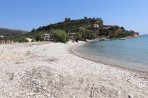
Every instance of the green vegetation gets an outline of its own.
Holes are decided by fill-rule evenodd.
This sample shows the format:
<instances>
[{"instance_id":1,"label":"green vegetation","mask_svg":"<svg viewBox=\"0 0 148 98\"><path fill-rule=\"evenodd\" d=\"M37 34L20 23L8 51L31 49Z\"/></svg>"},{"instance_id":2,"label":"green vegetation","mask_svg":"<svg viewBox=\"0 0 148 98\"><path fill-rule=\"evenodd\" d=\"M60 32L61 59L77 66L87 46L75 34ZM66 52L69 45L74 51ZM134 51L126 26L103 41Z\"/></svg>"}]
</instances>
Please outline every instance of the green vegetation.
<instances>
[{"instance_id":1,"label":"green vegetation","mask_svg":"<svg viewBox=\"0 0 148 98\"><path fill-rule=\"evenodd\" d=\"M80 26L79 31L78 33L77 31L74 37L74 39L77 43L79 39L80 40L86 41L86 39L87 39L91 40L97 38L97 35L94 31L86 29L82 27L81 28Z\"/></svg>"},{"instance_id":2,"label":"green vegetation","mask_svg":"<svg viewBox=\"0 0 148 98\"><path fill-rule=\"evenodd\" d=\"M12 40L18 42L27 42L26 38L24 37L22 37L28 33L27 31L18 30L12 29L0 28L0 36L2 35L4 37L0 37L0 41L1 40Z\"/></svg>"},{"instance_id":3,"label":"green vegetation","mask_svg":"<svg viewBox=\"0 0 148 98\"><path fill-rule=\"evenodd\" d=\"M124 29L124 27L120 27L115 25L116 26L108 26L108 28L104 28L100 29L99 36L104 36L108 37L112 39L113 38L123 38L129 36L134 36L134 34L140 35L139 34L133 31L129 31Z\"/></svg>"},{"instance_id":4,"label":"green vegetation","mask_svg":"<svg viewBox=\"0 0 148 98\"><path fill-rule=\"evenodd\" d=\"M82 39L82 34L79 32L77 32L74 36L74 40L77 42Z\"/></svg>"},{"instance_id":5,"label":"green vegetation","mask_svg":"<svg viewBox=\"0 0 148 98\"><path fill-rule=\"evenodd\" d=\"M29 33L26 31L18 30L12 29L0 28L0 35L7 36L7 37L16 36L23 34Z\"/></svg>"},{"instance_id":6,"label":"green vegetation","mask_svg":"<svg viewBox=\"0 0 148 98\"><path fill-rule=\"evenodd\" d=\"M19 31L17 32L13 30L10 30L16 33L12 33L8 34L6 33L2 30L3 33L1 33L1 28L0 30L0 34L3 35L4 35L5 37L3 38L0 38L0 40L13 40L19 42L26 42L26 38L30 38L34 40L35 41L42 41L43 39L43 35L46 33L50 33L53 38L54 41L62 42L64 43L68 41L68 38L70 38L76 41L76 42L80 40L86 41L88 39L92 40L93 39L102 37L111 38L109 39L116 38L121 38L129 36L131 37L135 36L135 34L139 35L139 34L133 31L129 31L124 29L124 27L120 27L115 25L116 26L109 25L105 25L103 24L103 20L100 18L92 18L84 17L83 19L73 20L70 18L64 18L66 19L62 22L57 23L48 25L46 26L39 27L38 29L32 29L32 31L28 33L24 33L23 31Z\"/></svg>"},{"instance_id":7,"label":"green vegetation","mask_svg":"<svg viewBox=\"0 0 148 98\"><path fill-rule=\"evenodd\" d=\"M53 37L56 42L60 42L65 43L68 41L68 36L65 31L61 30L54 30L53 33Z\"/></svg>"},{"instance_id":8,"label":"green vegetation","mask_svg":"<svg viewBox=\"0 0 148 98\"><path fill-rule=\"evenodd\" d=\"M22 39L19 39L16 41L21 43L24 42L28 42L28 40L24 38L20 38Z\"/></svg>"},{"instance_id":9,"label":"green vegetation","mask_svg":"<svg viewBox=\"0 0 148 98\"><path fill-rule=\"evenodd\" d=\"M86 39L90 39L91 40L96 38L97 36L98 35L94 32L90 30L86 30L86 31L83 36L86 36L84 37L86 41Z\"/></svg>"},{"instance_id":10,"label":"green vegetation","mask_svg":"<svg viewBox=\"0 0 148 98\"><path fill-rule=\"evenodd\" d=\"M54 23L56 24L51 24L47 26L44 26L40 27L34 31L50 31L54 29L55 30L63 30L67 32L68 33L74 32L78 32L80 27L83 27L90 30L93 30L93 25L96 21L100 21L98 24L101 26L103 26L103 20L100 18L87 18L75 20L71 20L70 18L65 18L64 22Z\"/></svg>"},{"instance_id":11,"label":"green vegetation","mask_svg":"<svg viewBox=\"0 0 148 98\"><path fill-rule=\"evenodd\" d=\"M42 35L38 34L37 34L34 39L38 42L38 41L42 41L43 39L42 40Z\"/></svg>"}]
</instances>

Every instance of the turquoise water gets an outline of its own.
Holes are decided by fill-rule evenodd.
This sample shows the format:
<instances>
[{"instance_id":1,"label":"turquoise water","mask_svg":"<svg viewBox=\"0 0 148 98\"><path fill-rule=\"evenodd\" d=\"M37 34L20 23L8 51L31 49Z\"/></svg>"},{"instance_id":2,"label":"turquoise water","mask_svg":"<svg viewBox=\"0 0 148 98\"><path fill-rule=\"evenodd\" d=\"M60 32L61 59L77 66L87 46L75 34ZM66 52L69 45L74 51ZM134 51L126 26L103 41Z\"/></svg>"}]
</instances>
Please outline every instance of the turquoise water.
<instances>
[{"instance_id":1,"label":"turquoise water","mask_svg":"<svg viewBox=\"0 0 148 98\"><path fill-rule=\"evenodd\" d=\"M103 41L96 41L88 43L76 49L76 51L79 55L92 60L101 62L102 63L108 64L125 67L148 72L148 35L146 38L146 36L144 37L135 38L131 39L123 40Z\"/></svg>"}]
</instances>

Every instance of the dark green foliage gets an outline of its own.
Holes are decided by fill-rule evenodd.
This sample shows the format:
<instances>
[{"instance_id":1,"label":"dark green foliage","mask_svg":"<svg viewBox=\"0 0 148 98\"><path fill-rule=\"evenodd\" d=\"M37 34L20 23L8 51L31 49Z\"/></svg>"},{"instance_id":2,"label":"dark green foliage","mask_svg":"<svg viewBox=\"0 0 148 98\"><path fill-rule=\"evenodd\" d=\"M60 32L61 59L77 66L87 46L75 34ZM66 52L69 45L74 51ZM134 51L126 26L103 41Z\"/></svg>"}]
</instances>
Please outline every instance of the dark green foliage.
<instances>
[{"instance_id":1,"label":"dark green foliage","mask_svg":"<svg viewBox=\"0 0 148 98\"><path fill-rule=\"evenodd\" d=\"M19 36L23 36L28 33L27 31L17 30L12 29L0 28L0 37L2 35L5 37L1 38L0 39L1 40L11 40L18 41L21 40L19 39L23 37L18 37Z\"/></svg>"},{"instance_id":2,"label":"dark green foliage","mask_svg":"<svg viewBox=\"0 0 148 98\"><path fill-rule=\"evenodd\" d=\"M86 20L87 18L85 15L84 19Z\"/></svg>"},{"instance_id":3,"label":"dark green foliage","mask_svg":"<svg viewBox=\"0 0 148 98\"><path fill-rule=\"evenodd\" d=\"M41 35L39 34L43 35L45 31L46 33L48 32L52 32L54 30L60 30L67 31L65 32L69 35L70 33L74 33L78 32L81 33L82 38L79 40L93 39L95 35L94 32L97 33L98 33L99 30L93 30L93 26L92 28L93 24L97 21L101 21L100 22L99 24L103 26L103 21L98 18L99 19L94 18L90 18L84 17L84 19L74 20L69 19L71 18L65 18L64 22L60 22L55 24L51 24L47 26L44 26L40 27L37 29L36 30L34 29L29 33L24 36L35 39L37 39L38 41L39 37L38 39L38 34ZM87 32L86 31L88 30L93 31L93 34L91 34ZM81 32L80 28L83 28ZM87 35L84 34L86 33Z\"/></svg>"},{"instance_id":4,"label":"dark green foliage","mask_svg":"<svg viewBox=\"0 0 148 98\"><path fill-rule=\"evenodd\" d=\"M56 42L60 42L65 43L68 41L68 36L65 31L61 30L54 30L53 33L53 37Z\"/></svg>"},{"instance_id":5,"label":"dark green foliage","mask_svg":"<svg viewBox=\"0 0 148 98\"><path fill-rule=\"evenodd\" d=\"M123 28L125 27L120 27L116 25L114 26L109 26L103 25L103 20L100 18L90 18L84 17L83 19L73 20L72 20L69 18L64 18L66 19L62 22L57 23L48 25L46 26L39 27L38 29L32 29L32 31L28 33L24 33L21 31L20 31L17 33L12 33L8 35L4 38L1 38L0 40L6 39L11 40L19 41L20 39L29 38L35 39L37 41L41 41L45 33L50 33L57 30L61 30L65 31L66 35L62 33L63 34L56 33L55 36L55 41L65 42L64 43L68 40L68 39L67 35L71 36L68 38L74 38L77 42L79 40L94 39L98 37L98 36L102 37L113 38L118 38L130 36L134 36L135 34L135 32L133 31L128 31ZM69 34L71 34L75 33L77 34L73 37ZM99 25L99 29L94 26L95 24ZM1 31L0 34L1 36ZM80 33L76 33L77 32L78 32ZM67 37L62 37L65 36ZM138 34L137 32L136 34ZM4 34L4 31L3 32ZM60 38L61 37L63 38Z\"/></svg>"},{"instance_id":6,"label":"dark green foliage","mask_svg":"<svg viewBox=\"0 0 148 98\"><path fill-rule=\"evenodd\" d=\"M69 23L71 19L69 18L65 18L65 22L67 23L68 21Z\"/></svg>"},{"instance_id":7,"label":"dark green foliage","mask_svg":"<svg viewBox=\"0 0 148 98\"><path fill-rule=\"evenodd\" d=\"M35 31L44 31L42 30L46 31L50 31L52 29L59 30L63 30L67 32L67 33L72 32L78 32L79 31L79 27L85 27L87 29L92 29L92 25L97 21L99 20L95 19L97 18L92 19L94 18L89 18L85 17L85 19L73 20L72 20L69 18L65 18L64 22L60 22L55 24L51 24L47 26L40 27ZM103 22L104 21L100 20L99 21L102 21L102 22L98 23L101 25L103 25Z\"/></svg>"},{"instance_id":8,"label":"dark green foliage","mask_svg":"<svg viewBox=\"0 0 148 98\"><path fill-rule=\"evenodd\" d=\"M112 30L106 29L100 29L99 32L98 36L110 36L112 34Z\"/></svg>"},{"instance_id":9,"label":"dark green foliage","mask_svg":"<svg viewBox=\"0 0 148 98\"><path fill-rule=\"evenodd\" d=\"M35 31L34 27L31 31L31 32L35 32Z\"/></svg>"},{"instance_id":10,"label":"dark green foliage","mask_svg":"<svg viewBox=\"0 0 148 98\"><path fill-rule=\"evenodd\" d=\"M106 36L110 38L121 38L129 36L135 36L133 35L137 32L132 31L128 31L123 28L125 27L121 27L114 25L116 26L111 26L107 29L103 28L99 30L99 34L97 35L102 36Z\"/></svg>"},{"instance_id":11,"label":"dark green foliage","mask_svg":"<svg viewBox=\"0 0 148 98\"><path fill-rule=\"evenodd\" d=\"M3 40L5 40L5 38L1 38L0 36L0 41Z\"/></svg>"},{"instance_id":12,"label":"dark green foliage","mask_svg":"<svg viewBox=\"0 0 148 98\"><path fill-rule=\"evenodd\" d=\"M90 39L91 40L96 38L97 37L96 33L90 30L86 30L85 34L86 38L84 39Z\"/></svg>"},{"instance_id":13,"label":"dark green foliage","mask_svg":"<svg viewBox=\"0 0 148 98\"><path fill-rule=\"evenodd\" d=\"M21 38L16 41L21 43L24 42L28 42L28 40L24 38Z\"/></svg>"},{"instance_id":14,"label":"dark green foliage","mask_svg":"<svg viewBox=\"0 0 148 98\"><path fill-rule=\"evenodd\" d=\"M37 41L42 41L43 39L42 38L45 33L49 33L51 31L38 31L34 30L34 32L31 32L24 35L25 39L26 38L38 39L35 41L39 40Z\"/></svg>"},{"instance_id":15,"label":"dark green foliage","mask_svg":"<svg viewBox=\"0 0 148 98\"><path fill-rule=\"evenodd\" d=\"M16 36L27 33L27 31L18 30L12 29L0 28L0 35L3 35L8 37L12 36Z\"/></svg>"},{"instance_id":16,"label":"dark green foliage","mask_svg":"<svg viewBox=\"0 0 148 98\"><path fill-rule=\"evenodd\" d=\"M90 39L91 40L96 38L97 36L96 32L95 32L91 30L86 29L82 27L81 28L80 26L79 31L82 37L80 38L83 40Z\"/></svg>"},{"instance_id":17,"label":"dark green foliage","mask_svg":"<svg viewBox=\"0 0 148 98\"><path fill-rule=\"evenodd\" d=\"M77 43L82 37L82 34L78 32L74 35L74 39Z\"/></svg>"},{"instance_id":18,"label":"dark green foliage","mask_svg":"<svg viewBox=\"0 0 148 98\"><path fill-rule=\"evenodd\" d=\"M38 33L35 37L35 39L38 43L38 41L42 41L42 36L39 34Z\"/></svg>"},{"instance_id":19,"label":"dark green foliage","mask_svg":"<svg viewBox=\"0 0 148 98\"><path fill-rule=\"evenodd\" d=\"M111 34L110 38L123 38L128 36L127 33L118 33L120 34L112 35Z\"/></svg>"}]
</instances>

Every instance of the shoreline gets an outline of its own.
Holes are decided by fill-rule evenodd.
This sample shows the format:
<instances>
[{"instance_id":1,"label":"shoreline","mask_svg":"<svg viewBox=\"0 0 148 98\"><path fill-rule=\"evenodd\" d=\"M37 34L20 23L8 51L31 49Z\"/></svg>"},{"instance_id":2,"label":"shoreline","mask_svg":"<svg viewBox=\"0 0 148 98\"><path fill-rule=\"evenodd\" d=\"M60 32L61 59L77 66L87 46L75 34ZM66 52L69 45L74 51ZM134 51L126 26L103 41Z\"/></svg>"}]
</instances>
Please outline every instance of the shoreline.
<instances>
[{"instance_id":1,"label":"shoreline","mask_svg":"<svg viewBox=\"0 0 148 98\"><path fill-rule=\"evenodd\" d=\"M80 57L81 53L78 53L75 49L80 47L81 46L82 46L88 42L85 42L85 43L77 45L78 46L74 46L69 49L69 52L72 54L84 59L95 62L99 64L102 64L106 66L109 66L122 69L123 70L136 73L140 74L144 74L148 75L148 72L136 69L132 68L125 67L111 64L109 64L99 61L94 60L87 58L83 57L85 56L81 56Z\"/></svg>"}]
</instances>

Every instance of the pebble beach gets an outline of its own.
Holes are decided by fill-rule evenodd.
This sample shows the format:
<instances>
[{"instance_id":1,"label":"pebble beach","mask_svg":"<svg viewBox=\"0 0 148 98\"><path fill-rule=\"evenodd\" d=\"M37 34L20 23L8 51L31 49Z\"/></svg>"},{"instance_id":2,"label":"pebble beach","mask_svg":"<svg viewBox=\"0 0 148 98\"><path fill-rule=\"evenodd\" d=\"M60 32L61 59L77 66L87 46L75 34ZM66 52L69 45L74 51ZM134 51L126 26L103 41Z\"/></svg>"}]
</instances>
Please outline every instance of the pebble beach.
<instances>
[{"instance_id":1,"label":"pebble beach","mask_svg":"<svg viewBox=\"0 0 148 98\"><path fill-rule=\"evenodd\" d=\"M73 54L71 51L76 47L77 47L86 43L82 42L74 43L70 41L65 44L61 43L40 42L26 43L2 44L0 44L0 98L148 98L148 74L143 72L137 71L132 70L114 66L108 65L103 64L85 59Z\"/></svg>"}]
</instances>

